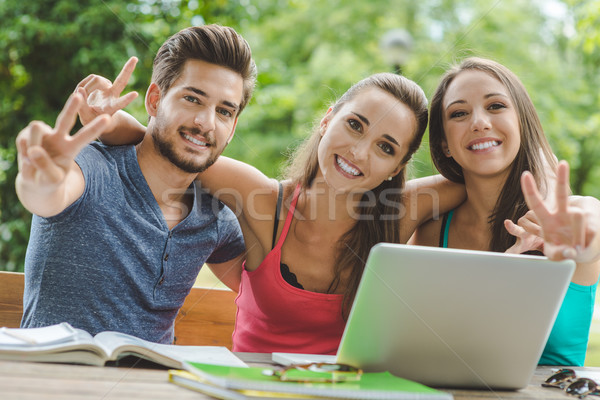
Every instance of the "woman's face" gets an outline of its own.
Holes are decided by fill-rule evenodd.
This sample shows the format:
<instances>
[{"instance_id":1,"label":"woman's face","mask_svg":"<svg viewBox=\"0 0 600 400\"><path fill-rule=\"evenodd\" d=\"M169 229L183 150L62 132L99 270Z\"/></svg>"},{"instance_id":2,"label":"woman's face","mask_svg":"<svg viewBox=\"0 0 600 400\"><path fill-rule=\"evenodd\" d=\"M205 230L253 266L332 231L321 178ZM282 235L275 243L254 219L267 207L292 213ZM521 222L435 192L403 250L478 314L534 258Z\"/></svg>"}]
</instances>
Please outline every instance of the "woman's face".
<instances>
[{"instance_id":1,"label":"woman's face","mask_svg":"<svg viewBox=\"0 0 600 400\"><path fill-rule=\"evenodd\" d=\"M507 175L521 145L519 120L517 112L507 89L499 80L484 72L476 70L467 70L459 73L449 85L443 100L443 124L446 140L443 144L444 155L451 157L462 167L465 178L470 174L486 176L503 176Z\"/></svg>"},{"instance_id":2,"label":"woman's face","mask_svg":"<svg viewBox=\"0 0 600 400\"><path fill-rule=\"evenodd\" d=\"M405 155L416 128L416 120L413 112L404 104L388 93L378 88L368 88L361 91L351 100L346 103L334 114L330 109L321 122L321 139L318 150L318 158L320 169L318 176L322 176L329 186L340 193L363 192L375 188L390 176L394 176L402 169L401 160Z\"/></svg>"}]
</instances>

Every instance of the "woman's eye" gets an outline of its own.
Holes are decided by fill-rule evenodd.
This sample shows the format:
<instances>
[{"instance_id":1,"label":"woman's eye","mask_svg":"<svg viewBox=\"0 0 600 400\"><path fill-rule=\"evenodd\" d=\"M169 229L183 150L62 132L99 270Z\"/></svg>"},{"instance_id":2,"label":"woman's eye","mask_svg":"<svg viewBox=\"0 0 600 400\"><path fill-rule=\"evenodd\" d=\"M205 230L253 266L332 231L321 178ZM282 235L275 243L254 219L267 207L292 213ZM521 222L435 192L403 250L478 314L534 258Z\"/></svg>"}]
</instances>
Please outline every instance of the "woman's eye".
<instances>
[{"instance_id":1,"label":"woman's eye","mask_svg":"<svg viewBox=\"0 0 600 400\"><path fill-rule=\"evenodd\" d=\"M358 121L355 119L349 119L348 122L349 126L354 130L360 132L362 132L362 124Z\"/></svg>"},{"instance_id":2,"label":"woman's eye","mask_svg":"<svg viewBox=\"0 0 600 400\"><path fill-rule=\"evenodd\" d=\"M387 154L393 155L394 153L394 148L388 143L386 142L382 142L384 143L379 144L379 147Z\"/></svg>"},{"instance_id":3,"label":"woman's eye","mask_svg":"<svg viewBox=\"0 0 600 400\"><path fill-rule=\"evenodd\" d=\"M490 111L491 110L496 110L504 108L506 108L506 106L504 104L500 103L494 103L489 106Z\"/></svg>"},{"instance_id":4,"label":"woman's eye","mask_svg":"<svg viewBox=\"0 0 600 400\"><path fill-rule=\"evenodd\" d=\"M183 97L185 98L184 99L189 102L195 103L199 103L198 99L197 98L192 96L187 95Z\"/></svg>"},{"instance_id":5,"label":"woman's eye","mask_svg":"<svg viewBox=\"0 0 600 400\"><path fill-rule=\"evenodd\" d=\"M455 111L451 113L450 116L451 119L458 118L462 117L466 115L466 112L462 111Z\"/></svg>"}]
</instances>

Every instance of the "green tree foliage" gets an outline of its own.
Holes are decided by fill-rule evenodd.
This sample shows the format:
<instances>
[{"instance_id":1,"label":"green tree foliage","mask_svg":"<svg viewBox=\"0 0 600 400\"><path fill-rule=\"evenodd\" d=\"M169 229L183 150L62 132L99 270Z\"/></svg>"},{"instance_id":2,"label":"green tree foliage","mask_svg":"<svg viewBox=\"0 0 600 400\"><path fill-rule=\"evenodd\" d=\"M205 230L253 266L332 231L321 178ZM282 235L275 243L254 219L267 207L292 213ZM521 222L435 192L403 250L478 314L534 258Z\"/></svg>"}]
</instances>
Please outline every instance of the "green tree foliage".
<instances>
[{"instance_id":1,"label":"green tree foliage","mask_svg":"<svg viewBox=\"0 0 600 400\"><path fill-rule=\"evenodd\" d=\"M5 0L0 3L0 19L2 23L0 34L0 46L3 50L0 54L0 155L2 162L0 169L0 257L2 267L11 270L22 268L23 258L28 237L30 216L20 205L14 192L14 182L17 170L14 145L16 134L31 120L41 120L51 124L77 82L91 70L111 76L121 63L124 55L131 54L141 44L151 42L151 36L140 32L130 25L125 6L122 2L82 1L78 2L41 0L33 2L14 0ZM117 24L113 22L117 16L123 21Z\"/></svg>"},{"instance_id":2,"label":"green tree foliage","mask_svg":"<svg viewBox=\"0 0 600 400\"><path fill-rule=\"evenodd\" d=\"M565 90L568 101L561 109L566 124L562 121L568 132L563 135L556 135L557 141L564 143L563 148L568 152L565 157L572 161L575 171L572 177L572 185L574 193L585 193L600 197L600 189L597 183L600 179L600 164L598 160L600 155L600 112L600 29L600 1L596 0L575 1L570 0L566 3L570 6L572 19L566 22L571 25L562 28L569 32L562 53L568 61L571 72Z\"/></svg>"},{"instance_id":3,"label":"green tree foliage","mask_svg":"<svg viewBox=\"0 0 600 400\"><path fill-rule=\"evenodd\" d=\"M224 153L254 165L271 177L278 175L290 149L303 139L324 114L330 104L352 84L372 73L393 69L385 61L379 43L383 33L394 28L405 28L415 40L411 56L403 67L403 73L421 85L429 97L433 93L440 76L449 65L468 55L490 57L505 64L520 76L531 95L557 155L571 162L574 193L599 195L600 166L596 160L600 145L597 133L600 123L599 25L600 11L597 0L532 1L524 0L486 1L482 0L373 0L362 2L306 0L79 0L0 0L0 217L0 269L21 270L29 232L30 215L20 205L14 192L16 165L14 142L17 133L31 120L38 119L51 124L77 82L92 72L114 78L128 57L136 55L140 60L129 87L143 95L127 109L141 121L147 120L142 99L149 82L153 57L160 45L168 36L189 25L215 23L233 26L250 42L259 70L258 85L253 99L240 118L235 138ZM426 139L412 166L412 176L434 174Z\"/></svg>"},{"instance_id":4,"label":"green tree foliage","mask_svg":"<svg viewBox=\"0 0 600 400\"><path fill-rule=\"evenodd\" d=\"M77 83L91 72L113 78L128 57L135 55L141 58L130 86L143 94L150 79L153 57L162 43L169 35L190 24L190 20L196 13L214 15L232 15L225 5L225 1L210 2L210 6L197 4L191 7L182 7L179 1L147 2L131 3L114 0L38 0L34 1L0 0L0 49L0 125L0 268L8 270L22 270L28 237L31 215L20 206L14 190L14 182L17 171L15 140L17 134L30 120L41 120L51 125ZM144 112L139 101L133 112L140 117Z\"/></svg>"}]
</instances>

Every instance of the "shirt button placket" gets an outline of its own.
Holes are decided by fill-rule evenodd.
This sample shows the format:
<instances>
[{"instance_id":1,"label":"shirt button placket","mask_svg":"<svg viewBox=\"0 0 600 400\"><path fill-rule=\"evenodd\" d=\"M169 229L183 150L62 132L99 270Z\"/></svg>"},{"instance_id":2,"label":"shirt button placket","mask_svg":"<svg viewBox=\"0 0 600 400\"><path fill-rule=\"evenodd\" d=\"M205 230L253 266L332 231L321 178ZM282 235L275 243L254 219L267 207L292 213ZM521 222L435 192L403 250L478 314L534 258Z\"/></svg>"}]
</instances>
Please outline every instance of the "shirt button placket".
<instances>
[{"instance_id":1,"label":"shirt button placket","mask_svg":"<svg viewBox=\"0 0 600 400\"><path fill-rule=\"evenodd\" d=\"M162 276L159 281L158 284L160 286L164 283L166 272L167 274L167 263L169 259L169 257L170 241L173 235L172 231L169 231L163 257L163 265L162 272L163 272Z\"/></svg>"}]
</instances>

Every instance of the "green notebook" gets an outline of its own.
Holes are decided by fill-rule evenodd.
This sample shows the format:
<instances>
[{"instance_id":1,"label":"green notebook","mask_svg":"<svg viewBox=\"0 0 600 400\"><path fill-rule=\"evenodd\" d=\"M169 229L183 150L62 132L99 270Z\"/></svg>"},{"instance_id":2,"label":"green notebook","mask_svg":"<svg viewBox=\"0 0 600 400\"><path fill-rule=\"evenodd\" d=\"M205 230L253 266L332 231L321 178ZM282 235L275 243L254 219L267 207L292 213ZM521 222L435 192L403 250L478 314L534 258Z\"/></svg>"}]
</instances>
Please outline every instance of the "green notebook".
<instances>
[{"instance_id":1,"label":"green notebook","mask_svg":"<svg viewBox=\"0 0 600 400\"><path fill-rule=\"evenodd\" d=\"M241 367L229 367L189 362L184 362L185 369L200 379L196 381L210 384L214 387L231 390L235 394L241 394L250 391L257 391L276 394L280 397L288 397L281 394L290 394L340 399L430 399L434 400L453 399L452 395L426 386L419 383L394 376L388 372L370 373L364 373L359 381L328 383L308 383L286 382L280 381L277 377L267 376L261 372L266 368L256 367L245 368ZM180 375L178 384L185 386L181 381L184 377ZM231 398L245 398L232 396ZM224 396L220 398L229 398Z\"/></svg>"}]
</instances>

